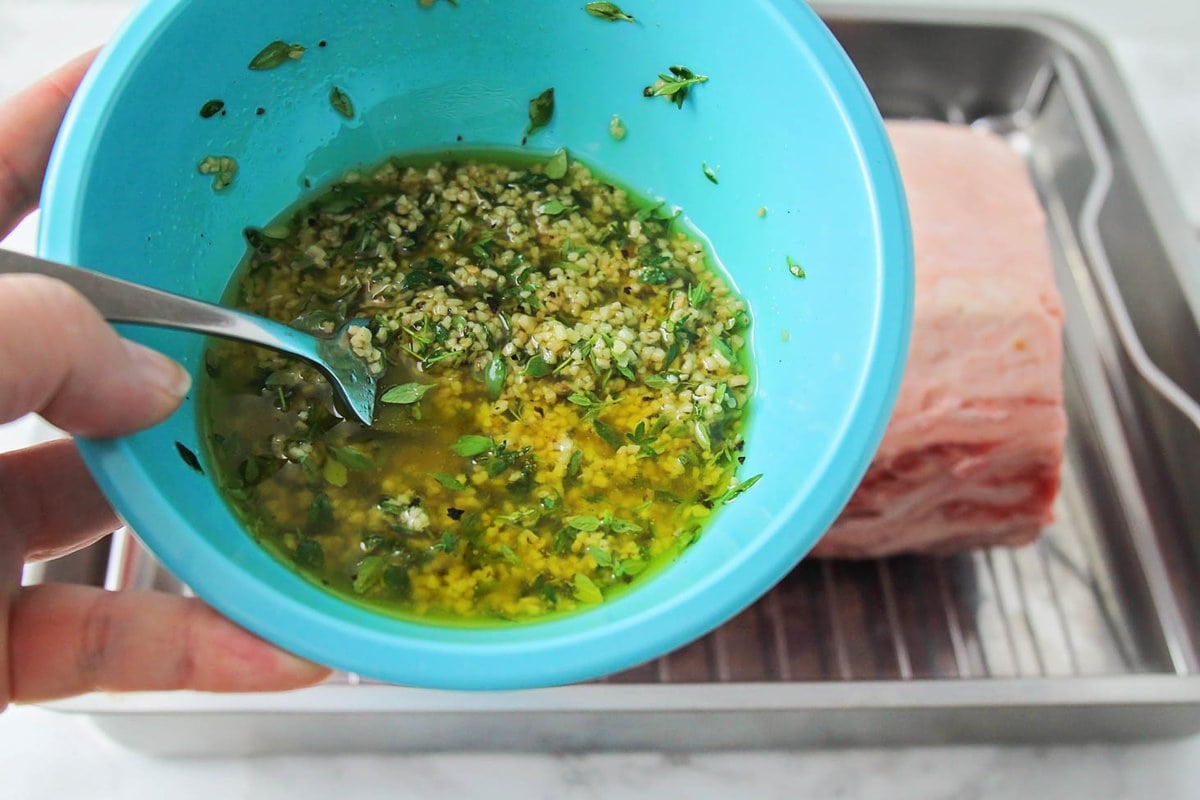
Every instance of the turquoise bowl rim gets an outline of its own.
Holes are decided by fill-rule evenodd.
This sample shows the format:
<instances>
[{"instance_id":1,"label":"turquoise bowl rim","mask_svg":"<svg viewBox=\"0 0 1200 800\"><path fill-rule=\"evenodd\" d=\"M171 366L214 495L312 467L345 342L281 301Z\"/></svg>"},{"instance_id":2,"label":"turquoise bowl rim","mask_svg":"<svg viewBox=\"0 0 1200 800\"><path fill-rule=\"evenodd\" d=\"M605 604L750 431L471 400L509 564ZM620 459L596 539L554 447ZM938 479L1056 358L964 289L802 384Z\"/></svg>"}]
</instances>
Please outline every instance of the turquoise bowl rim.
<instances>
[{"instance_id":1,"label":"turquoise bowl rim","mask_svg":"<svg viewBox=\"0 0 1200 800\"><path fill-rule=\"evenodd\" d=\"M550 638L523 636L506 643L500 628L473 645L459 641L413 640L373 631L325 616L229 566L215 547L197 546L186 519L156 499L156 487L139 479L142 470L127 470L133 458L122 451L122 440L81 440L78 447L101 488L162 562L216 609L239 624L290 651L337 668L413 686L460 690L510 690L560 685L597 677L655 658L703 635L750 605L790 571L836 519L880 443L899 390L912 324L913 284L911 227L898 169L878 111L858 73L819 17L800 1L772 0L772 4L816 57L856 137L859 165L872 199L879 262L879 292L871 338L870 363L834 456L827 463L822 485L842 489L811 495L803 505L808 536L784 536L788 522L797 519L803 497L793 496L754 549L731 560L723 571L667 603ZM51 158L44 187L39 252L70 263L77 256L82 194L79 186L62 177L85 173L93 155L92 132L100 127L126 73L186 0L148 0L126 23L102 51L70 107Z\"/></svg>"}]
</instances>

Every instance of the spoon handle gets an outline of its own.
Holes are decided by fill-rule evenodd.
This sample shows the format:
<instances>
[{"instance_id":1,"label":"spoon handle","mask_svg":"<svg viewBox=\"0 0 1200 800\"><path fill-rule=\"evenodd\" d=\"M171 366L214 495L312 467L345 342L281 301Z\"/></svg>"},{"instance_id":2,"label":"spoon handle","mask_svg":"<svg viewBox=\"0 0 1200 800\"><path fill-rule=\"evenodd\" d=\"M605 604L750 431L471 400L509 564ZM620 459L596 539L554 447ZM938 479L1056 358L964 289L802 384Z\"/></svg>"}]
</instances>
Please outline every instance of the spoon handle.
<instances>
[{"instance_id":1,"label":"spoon handle","mask_svg":"<svg viewBox=\"0 0 1200 800\"><path fill-rule=\"evenodd\" d=\"M200 301L194 300L90 271L0 249L0 274L33 273L57 279L76 289L109 321L148 325L193 331L260 345L310 359L316 354L312 345L306 346L298 332L276 322Z\"/></svg>"}]
</instances>

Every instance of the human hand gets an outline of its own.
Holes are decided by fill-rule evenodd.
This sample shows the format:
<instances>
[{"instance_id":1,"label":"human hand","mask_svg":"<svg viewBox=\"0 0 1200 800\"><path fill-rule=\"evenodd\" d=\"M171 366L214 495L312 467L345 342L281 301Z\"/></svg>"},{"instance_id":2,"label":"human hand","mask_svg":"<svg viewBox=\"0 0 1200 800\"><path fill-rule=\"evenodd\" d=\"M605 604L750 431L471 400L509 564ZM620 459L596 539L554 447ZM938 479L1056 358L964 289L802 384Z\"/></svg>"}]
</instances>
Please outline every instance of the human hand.
<instances>
[{"instance_id":1,"label":"human hand","mask_svg":"<svg viewBox=\"0 0 1200 800\"><path fill-rule=\"evenodd\" d=\"M0 712L10 702L39 702L91 691L151 691L186 689L221 692L286 690L313 684L327 676L329 671L284 653L234 625L197 600L156 593L109 593L93 587L54 585L20 588L23 562L47 560L78 550L122 526L87 471L74 443L66 440L0 455ZM34 412L68 432L91 437L117 436L156 424L174 412L191 386L184 368L161 355L120 337L81 296L62 283L35 276L0 276L0 425ZM71 98L95 54L81 57L0 106L0 240L36 205L53 140Z\"/></svg>"}]
</instances>

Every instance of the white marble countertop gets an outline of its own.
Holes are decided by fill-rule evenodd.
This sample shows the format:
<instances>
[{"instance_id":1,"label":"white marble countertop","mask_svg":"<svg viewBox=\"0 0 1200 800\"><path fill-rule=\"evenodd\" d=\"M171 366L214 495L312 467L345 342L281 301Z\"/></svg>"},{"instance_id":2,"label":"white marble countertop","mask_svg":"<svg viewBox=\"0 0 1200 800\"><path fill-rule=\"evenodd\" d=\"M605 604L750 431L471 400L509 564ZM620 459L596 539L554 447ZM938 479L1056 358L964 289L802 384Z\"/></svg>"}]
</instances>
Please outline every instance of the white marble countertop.
<instances>
[{"instance_id":1,"label":"white marble countertop","mask_svg":"<svg viewBox=\"0 0 1200 800\"><path fill-rule=\"evenodd\" d=\"M76 798L282 798L373 797L386 793L393 797L595 798L602 797L818 797L959 798L1087 798L1091 800L1200 798L1200 739L1119 746L1059 747L979 747L666 755L515 756L493 755L237 759L163 761L122 750L100 735L86 719L30 708L15 708L0 716L0 796L24 800ZM1200 230L1200 3L1192 0L942 0L943 7L1050 12L1087 25L1111 48L1192 224ZM0 0L0 96L7 95L73 54L102 41L134 4L133 0ZM0 450L40 433L32 423L0 430ZM33 225L23 226L6 246L32 250ZM827 9L851 4L826 0ZM877 0L872 5L891 6L902 3Z\"/></svg>"}]
</instances>

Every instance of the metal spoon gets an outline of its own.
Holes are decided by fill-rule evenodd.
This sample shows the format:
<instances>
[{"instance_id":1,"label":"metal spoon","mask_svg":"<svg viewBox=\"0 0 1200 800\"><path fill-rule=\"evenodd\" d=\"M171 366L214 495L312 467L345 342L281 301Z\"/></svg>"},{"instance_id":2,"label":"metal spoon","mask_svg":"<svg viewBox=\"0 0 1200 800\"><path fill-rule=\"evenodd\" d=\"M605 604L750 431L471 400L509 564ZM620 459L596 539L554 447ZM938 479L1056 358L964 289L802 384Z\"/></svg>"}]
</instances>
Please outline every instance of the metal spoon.
<instances>
[{"instance_id":1,"label":"metal spoon","mask_svg":"<svg viewBox=\"0 0 1200 800\"><path fill-rule=\"evenodd\" d=\"M327 338L317 337L258 316L187 298L86 270L0 249L0 274L40 274L60 280L76 289L95 306L106 320L192 331L254 344L301 358L314 365L330 382L340 400L365 425L372 425L377 384L364 361L350 350L347 332L350 322Z\"/></svg>"}]
</instances>

